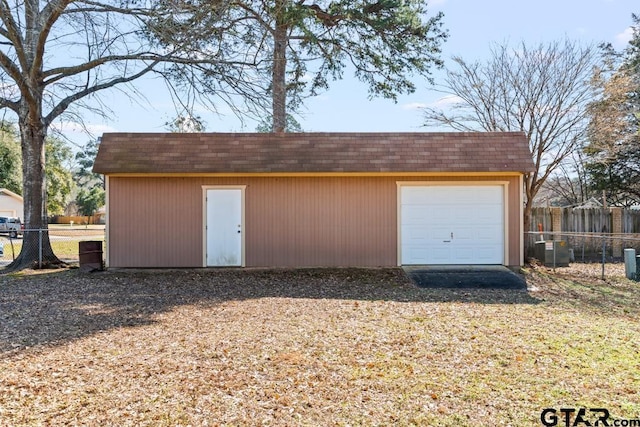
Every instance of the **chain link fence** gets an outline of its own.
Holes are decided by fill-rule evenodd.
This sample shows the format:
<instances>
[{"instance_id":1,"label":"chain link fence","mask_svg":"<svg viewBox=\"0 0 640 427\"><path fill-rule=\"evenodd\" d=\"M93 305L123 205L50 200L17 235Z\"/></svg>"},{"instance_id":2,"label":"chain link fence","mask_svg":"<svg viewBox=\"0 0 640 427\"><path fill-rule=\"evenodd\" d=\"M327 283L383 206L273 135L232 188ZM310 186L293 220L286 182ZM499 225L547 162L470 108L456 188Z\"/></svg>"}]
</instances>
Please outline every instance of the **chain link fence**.
<instances>
[{"instance_id":1,"label":"chain link fence","mask_svg":"<svg viewBox=\"0 0 640 427\"><path fill-rule=\"evenodd\" d=\"M570 250L572 262L581 262L585 263L594 262L619 262L623 260L623 250L630 248L635 249L640 255L640 234L622 233L585 233L563 232L551 232L546 231L542 232L527 232L525 242L528 254L533 255L536 242L545 241L564 241Z\"/></svg>"},{"instance_id":2,"label":"chain link fence","mask_svg":"<svg viewBox=\"0 0 640 427\"><path fill-rule=\"evenodd\" d=\"M79 262L80 251L79 247L81 241L102 241L104 248L105 234L105 230L104 225L72 226L63 225L51 225L48 229L38 230L24 230L24 232L29 232L38 233L39 237L34 244L39 246L32 248L41 253L42 239L48 235L51 246L55 255L62 261L72 264ZM6 267L19 255L25 241L22 234L14 238L8 234L0 234L0 268Z\"/></svg>"},{"instance_id":3,"label":"chain link fence","mask_svg":"<svg viewBox=\"0 0 640 427\"><path fill-rule=\"evenodd\" d=\"M621 233L585 233L563 232L540 232L527 232L525 238L528 261L535 260L545 265L555 268L565 266L569 263L600 263L602 267L601 279L605 279L605 264L619 263L625 260L624 255L625 249L634 249L636 254L640 254L640 234ZM640 275L637 275L635 267L632 267L627 274L635 275L634 280L640 279ZM625 262L625 271L627 267Z\"/></svg>"},{"instance_id":4,"label":"chain link fence","mask_svg":"<svg viewBox=\"0 0 640 427\"><path fill-rule=\"evenodd\" d=\"M623 249L634 248L640 255L640 234L590 233L558 232L541 231L543 232L525 232L525 241L528 257L534 257L536 242L545 241L565 241L571 253L571 262L591 263L596 262L620 262L623 258ZM104 250L105 246L105 225L85 225L81 226L51 225L49 229L39 230L31 230L43 238L48 234L53 251L60 260L72 264L79 262L80 254L80 241L101 241ZM14 238L8 234L0 234L0 268L6 267L20 254L24 241L21 234ZM40 245L42 240L38 238L35 244Z\"/></svg>"}]
</instances>

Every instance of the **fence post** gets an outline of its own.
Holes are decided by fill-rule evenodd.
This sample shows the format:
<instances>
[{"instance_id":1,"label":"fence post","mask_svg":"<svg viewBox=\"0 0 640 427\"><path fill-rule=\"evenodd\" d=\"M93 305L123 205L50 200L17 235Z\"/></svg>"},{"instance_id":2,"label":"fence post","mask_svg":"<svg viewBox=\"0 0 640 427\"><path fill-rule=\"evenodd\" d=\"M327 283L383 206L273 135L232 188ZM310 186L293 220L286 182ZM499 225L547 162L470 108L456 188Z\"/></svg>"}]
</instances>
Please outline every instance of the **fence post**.
<instances>
[{"instance_id":1,"label":"fence post","mask_svg":"<svg viewBox=\"0 0 640 427\"><path fill-rule=\"evenodd\" d=\"M39 240L38 245L39 243L39 255L38 259L39 263L39 269L42 269L42 229L39 229Z\"/></svg>"},{"instance_id":2,"label":"fence post","mask_svg":"<svg viewBox=\"0 0 640 427\"><path fill-rule=\"evenodd\" d=\"M605 222L607 207L606 192L604 189L602 192L602 208L600 209L601 221L602 245L602 280L606 279L605 278L605 273L606 251L606 238L605 234L609 231L606 223Z\"/></svg>"},{"instance_id":3,"label":"fence post","mask_svg":"<svg viewBox=\"0 0 640 427\"><path fill-rule=\"evenodd\" d=\"M552 224L552 236L551 240L554 241L556 240L556 234L561 236L562 230L562 208L556 207L551 208Z\"/></svg>"},{"instance_id":4,"label":"fence post","mask_svg":"<svg viewBox=\"0 0 640 427\"><path fill-rule=\"evenodd\" d=\"M623 244L621 236L623 231L622 226L622 208L618 207L611 207L612 223L612 228L611 232L613 233L612 250L612 254L614 258L621 258L623 255Z\"/></svg>"}]
</instances>

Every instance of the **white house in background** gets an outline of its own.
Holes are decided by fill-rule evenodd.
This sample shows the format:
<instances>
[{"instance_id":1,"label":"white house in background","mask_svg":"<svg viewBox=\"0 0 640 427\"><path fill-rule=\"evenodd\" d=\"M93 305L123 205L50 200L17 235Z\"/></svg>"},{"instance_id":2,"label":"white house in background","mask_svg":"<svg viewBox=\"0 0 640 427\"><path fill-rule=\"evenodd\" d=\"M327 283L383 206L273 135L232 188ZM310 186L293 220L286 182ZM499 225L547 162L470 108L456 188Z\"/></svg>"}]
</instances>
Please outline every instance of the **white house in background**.
<instances>
[{"instance_id":1,"label":"white house in background","mask_svg":"<svg viewBox=\"0 0 640 427\"><path fill-rule=\"evenodd\" d=\"M24 218L23 203L23 197L11 191L4 188L0 188L0 216Z\"/></svg>"}]
</instances>

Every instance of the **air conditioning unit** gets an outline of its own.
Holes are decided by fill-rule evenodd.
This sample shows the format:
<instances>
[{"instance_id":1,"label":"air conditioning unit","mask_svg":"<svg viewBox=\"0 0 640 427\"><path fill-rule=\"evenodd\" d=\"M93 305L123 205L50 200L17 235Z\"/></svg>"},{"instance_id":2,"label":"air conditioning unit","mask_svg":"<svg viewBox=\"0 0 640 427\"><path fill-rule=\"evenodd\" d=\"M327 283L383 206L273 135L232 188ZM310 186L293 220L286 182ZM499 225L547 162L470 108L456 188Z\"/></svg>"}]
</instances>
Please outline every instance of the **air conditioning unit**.
<instances>
[{"instance_id":1,"label":"air conditioning unit","mask_svg":"<svg viewBox=\"0 0 640 427\"><path fill-rule=\"evenodd\" d=\"M558 240L556 241L543 241L535 242L534 257L544 265L550 267L568 267L570 260L570 255L569 246L566 241Z\"/></svg>"}]
</instances>

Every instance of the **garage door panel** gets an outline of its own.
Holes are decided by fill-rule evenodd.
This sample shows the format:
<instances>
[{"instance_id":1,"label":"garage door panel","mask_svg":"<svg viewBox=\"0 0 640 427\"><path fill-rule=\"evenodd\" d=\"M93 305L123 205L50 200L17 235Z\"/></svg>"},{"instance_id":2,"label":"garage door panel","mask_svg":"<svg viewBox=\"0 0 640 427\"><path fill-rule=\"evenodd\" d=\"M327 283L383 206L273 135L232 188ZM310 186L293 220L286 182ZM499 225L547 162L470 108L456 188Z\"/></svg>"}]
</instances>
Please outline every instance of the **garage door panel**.
<instances>
[{"instance_id":1,"label":"garage door panel","mask_svg":"<svg viewBox=\"0 0 640 427\"><path fill-rule=\"evenodd\" d=\"M482 228L475 231L476 240L485 241L489 241L497 243L495 244L500 244L502 239L502 235L496 235L493 228Z\"/></svg>"},{"instance_id":2,"label":"garage door panel","mask_svg":"<svg viewBox=\"0 0 640 427\"><path fill-rule=\"evenodd\" d=\"M428 207L421 205L407 205L402 214L402 225L419 224L424 224L424 219L432 215L429 211Z\"/></svg>"},{"instance_id":3,"label":"garage door panel","mask_svg":"<svg viewBox=\"0 0 640 427\"><path fill-rule=\"evenodd\" d=\"M442 188L435 188L429 193L425 193L419 188L421 187L417 187L413 190L420 194L421 200L425 201L428 204L433 205L434 203L439 204L444 204L450 201L450 198L448 197L446 189Z\"/></svg>"},{"instance_id":4,"label":"garage door panel","mask_svg":"<svg viewBox=\"0 0 640 427\"><path fill-rule=\"evenodd\" d=\"M472 208L475 215L491 215L500 214L503 206L500 198L492 203L485 202L484 204L477 204Z\"/></svg>"},{"instance_id":5,"label":"garage door panel","mask_svg":"<svg viewBox=\"0 0 640 427\"><path fill-rule=\"evenodd\" d=\"M437 208L433 207L432 206L429 212L429 219L441 223L446 223L450 222L451 218L459 213L459 209L453 206L449 205L442 205Z\"/></svg>"},{"instance_id":6,"label":"garage door panel","mask_svg":"<svg viewBox=\"0 0 640 427\"><path fill-rule=\"evenodd\" d=\"M495 264L495 260L498 258L502 259L502 254L497 252L496 246L493 245L489 246L480 247L476 248L475 257L478 261L478 263L482 263Z\"/></svg>"},{"instance_id":7,"label":"garage door panel","mask_svg":"<svg viewBox=\"0 0 640 427\"><path fill-rule=\"evenodd\" d=\"M458 206L448 212L446 219L448 225L451 225L452 221L462 226L468 225L469 216L469 212L467 212L464 206Z\"/></svg>"},{"instance_id":8,"label":"garage door panel","mask_svg":"<svg viewBox=\"0 0 640 427\"><path fill-rule=\"evenodd\" d=\"M423 246L417 247L409 247L406 264L420 264L423 259L427 259L429 255L429 251Z\"/></svg>"},{"instance_id":9,"label":"garage door panel","mask_svg":"<svg viewBox=\"0 0 640 427\"><path fill-rule=\"evenodd\" d=\"M401 264L502 264L504 260L504 188L500 185L476 185L472 186L410 186L400 187L401 213Z\"/></svg>"},{"instance_id":10,"label":"garage door panel","mask_svg":"<svg viewBox=\"0 0 640 427\"><path fill-rule=\"evenodd\" d=\"M447 228L440 228L433 226L429 227L421 226L406 226L402 228L402 234L407 237L405 243L411 246L418 246L435 241L440 241L450 239L450 233Z\"/></svg>"},{"instance_id":11,"label":"garage door panel","mask_svg":"<svg viewBox=\"0 0 640 427\"><path fill-rule=\"evenodd\" d=\"M408 205L422 205L426 206L430 205L433 197L441 197L436 194L437 193L427 194L420 190L420 187L405 187L405 191L403 195L406 199Z\"/></svg>"},{"instance_id":12,"label":"garage door panel","mask_svg":"<svg viewBox=\"0 0 640 427\"><path fill-rule=\"evenodd\" d=\"M450 207L446 207L439 209L418 205L407 205L403 211L401 216L403 225L413 225L417 226L428 225L432 225L436 226L441 225L449 225L453 216L458 215L458 209L454 209Z\"/></svg>"},{"instance_id":13,"label":"garage door panel","mask_svg":"<svg viewBox=\"0 0 640 427\"><path fill-rule=\"evenodd\" d=\"M428 244L428 240L430 240L429 231L425 229L412 228L408 230L403 228L403 235L407 236L405 244L406 243L408 247L419 247Z\"/></svg>"},{"instance_id":14,"label":"garage door panel","mask_svg":"<svg viewBox=\"0 0 640 427\"><path fill-rule=\"evenodd\" d=\"M474 229L470 226L461 226L457 228L456 228L454 236L455 240L474 240L477 233L477 230Z\"/></svg>"},{"instance_id":15,"label":"garage door panel","mask_svg":"<svg viewBox=\"0 0 640 427\"><path fill-rule=\"evenodd\" d=\"M488 203L492 203L494 200L502 198L503 190L502 186L495 185L497 186L477 186L474 188L468 187L474 196L473 202L479 204Z\"/></svg>"},{"instance_id":16,"label":"garage door panel","mask_svg":"<svg viewBox=\"0 0 640 427\"><path fill-rule=\"evenodd\" d=\"M450 233L449 228L434 228L431 234L432 240L442 241L449 240L450 240Z\"/></svg>"},{"instance_id":17,"label":"garage door panel","mask_svg":"<svg viewBox=\"0 0 640 427\"><path fill-rule=\"evenodd\" d=\"M474 256L474 252L473 248L459 248L455 250L454 257L462 264L468 264L473 263Z\"/></svg>"},{"instance_id":18,"label":"garage door panel","mask_svg":"<svg viewBox=\"0 0 640 427\"><path fill-rule=\"evenodd\" d=\"M446 264L451 257L451 248L443 247L438 247L428 252L428 253L426 258L429 264Z\"/></svg>"}]
</instances>

